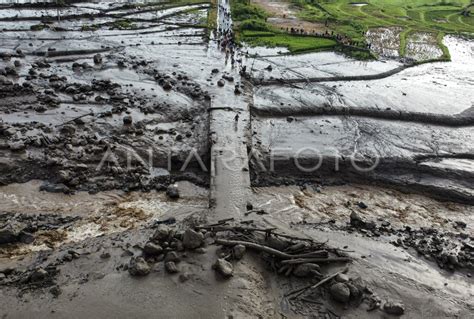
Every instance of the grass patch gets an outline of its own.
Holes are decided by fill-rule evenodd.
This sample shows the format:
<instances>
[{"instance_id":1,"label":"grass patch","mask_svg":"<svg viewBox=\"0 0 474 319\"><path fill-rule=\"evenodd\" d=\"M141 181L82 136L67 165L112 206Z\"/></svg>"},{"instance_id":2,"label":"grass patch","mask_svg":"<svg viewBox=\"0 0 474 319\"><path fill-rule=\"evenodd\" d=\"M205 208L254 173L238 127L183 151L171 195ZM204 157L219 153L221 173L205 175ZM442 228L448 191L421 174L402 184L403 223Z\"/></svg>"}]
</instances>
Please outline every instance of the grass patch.
<instances>
[{"instance_id":1,"label":"grass patch","mask_svg":"<svg viewBox=\"0 0 474 319\"><path fill-rule=\"evenodd\" d=\"M41 24L32 25L30 28L31 31L41 31L45 29L49 29L49 26L47 24L39 23Z\"/></svg>"},{"instance_id":2,"label":"grass patch","mask_svg":"<svg viewBox=\"0 0 474 319\"><path fill-rule=\"evenodd\" d=\"M337 42L331 39L306 36L293 35L280 33L251 35L244 33L244 38L246 43L256 46L277 47L286 47L292 53L299 53L312 51L319 51L333 49L337 44Z\"/></svg>"},{"instance_id":3,"label":"grass patch","mask_svg":"<svg viewBox=\"0 0 474 319\"><path fill-rule=\"evenodd\" d=\"M216 0L211 0L211 7L208 12L207 21L208 32L210 32L210 30L212 30L216 29L217 25L217 11L218 1Z\"/></svg>"},{"instance_id":4,"label":"grass patch","mask_svg":"<svg viewBox=\"0 0 474 319\"><path fill-rule=\"evenodd\" d=\"M358 45L366 43L365 34L370 28L389 27L400 27L404 30L400 36L400 55L405 56L407 37L411 32L425 32L437 34L441 39L447 34L474 35L474 17L472 0L364 0L360 1L350 0L286 0L291 4L299 19L319 24L323 26L327 24L329 30L349 38ZM268 36L261 36L262 39L252 39L246 42L269 45L287 41L286 47L298 50L302 47L319 47L316 43L321 41L316 39L313 46L299 39L293 39L293 35L286 37L276 34L280 31L275 29L265 21L268 16L261 9L242 0L233 0L233 7L238 9L237 21L251 20L242 24L241 32L245 30L274 32L276 38L272 39ZM363 50L356 51L347 54L363 59L372 55ZM449 59L449 52L439 39L438 44L443 51L443 59ZM352 4L358 2L363 2L367 5L359 6ZM248 38L250 34L244 33L242 39Z\"/></svg>"},{"instance_id":5,"label":"grass patch","mask_svg":"<svg viewBox=\"0 0 474 319\"><path fill-rule=\"evenodd\" d=\"M128 19L119 19L109 24L111 30L115 29L122 30L126 30L135 29L138 27Z\"/></svg>"},{"instance_id":6,"label":"grass patch","mask_svg":"<svg viewBox=\"0 0 474 319\"><path fill-rule=\"evenodd\" d=\"M400 33L400 39L399 54L401 57L405 56L406 52L407 40L408 36L412 31L412 29L411 28L407 28Z\"/></svg>"},{"instance_id":7,"label":"grass patch","mask_svg":"<svg viewBox=\"0 0 474 319\"><path fill-rule=\"evenodd\" d=\"M262 9L243 0L234 0L231 2L232 10L232 16L236 26L235 31L237 41L246 43L252 46L281 47L285 47L292 53L297 53L315 51L328 50L334 48L338 43L331 39L309 36L288 34L274 28L267 22L268 14Z\"/></svg>"},{"instance_id":8,"label":"grass patch","mask_svg":"<svg viewBox=\"0 0 474 319\"><path fill-rule=\"evenodd\" d=\"M91 25L84 25L81 27L81 31L95 31L99 29L100 27L101 26L97 24L93 24Z\"/></svg>"}]
</instances>

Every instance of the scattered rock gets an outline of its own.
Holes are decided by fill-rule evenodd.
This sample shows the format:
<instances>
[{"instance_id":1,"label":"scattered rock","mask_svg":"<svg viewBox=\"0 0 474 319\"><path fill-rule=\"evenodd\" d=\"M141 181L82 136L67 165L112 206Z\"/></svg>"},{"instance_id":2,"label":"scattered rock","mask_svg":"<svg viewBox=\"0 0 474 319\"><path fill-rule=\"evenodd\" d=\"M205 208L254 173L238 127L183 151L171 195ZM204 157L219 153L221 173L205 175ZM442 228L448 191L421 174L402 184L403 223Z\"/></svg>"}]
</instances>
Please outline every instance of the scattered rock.
<instances>
[{"instance_id":1,"label":"scattered rock","mask_svg":"<svg viewBox=\"0 0 474 319\"><path fill-rule=\"evenodd\" d=\"M128 268L130 275L135 276L145 276L149 274L151 270L150 266L148 264L143 257L136 257L131 259Z\"/></svg>"},{"instance_id":2,"label":"scattered rock","mask_svg":"<svg viewBox=\"0 0 474 319\"><path fill-rule=\"evenodd\" d=\"M159 245L152 242L147 242L143 250L146 255L152 256L156 256L160 255L163 251L163 248Z\"/></svg>"},{"instance_id":3,"label":"scattered rock","mask_svg":"<svg viewBox=\"0 0 474 319\"><path fill-rule=\"evenodd\" d=\"M160 224L154 234L152 238L161 242L162 241L168 239L170 232L170 228L167 226L163 224Z\"/></svg>"},{"instance_id":4,"label":"scattered rock","mask_svg":"<svg viewBox=\"0 0 474 319\"><path fill-rule=\"evenodd\" d=\"M42 282L43 281L47 279L48 275L49 275L47 271L42 268L37 268L30 276L30 281L36 283Z\"/></svg>"},{"instance_id":5,"label":"scattered rock","mask_svg":"<svg viewBox=\"0 0 474 319\"><path fill-rule=\"evenodd\" d=\"M346 284L342 283L336 283L331 286L330 289L331 296L337 301L342 303L346 303L349 301L350 297L350 290L348 286Z\"/></svg>"},{"instance_id":6,"label":"scattered rock","mask_svg":"<svg viewBox=\"0 0 474 319\"><path fill-rule=\"evenodd\" d=\"M100 256L101 259L109 259L111 256L112 255L108 252L103 252Z\"/></svg>"},{"instance_id":7,"label":"scattered rock","mask_svg":"<svg viewBox=\"0 0 474 319\"><path fill-rule=\"evenodd\" d=\"M203 244L204 239L204 235L189 228L184 232L183 237L183 246L187 249L195 249L199 247Z\"/></svg>"},{"instance_id":8,"label":"scattered rock","mask_svg":"<svg viewBox=\"0 0 474 319\"><path fill-rule=\"evenodd\" d=\"M50 289L50 293L54 296L52 297L57 298L60 294L61 296L62 291L60 287L58 286L54 286Z\"/></svg>"},{"instance_id":9,"label":"scattered rock","mask_svg":"<svg viewBox=\"0 0 474 319\"><path fill-rule=\"evenodd\" d=\"M223 87L225 85L225 81L222 79L220 79L217 83L217 84L219 87Z\"/></svg>"},{"instance_id":10,"label":"scattered rock","mask_svg":"<svg viewBox=\"0 0 474 319\"><path fill-rule=\"evenodd\" d=\"M6 244L18 242L20 238L20 235L22 231L25 227L23 224L15 222L11 222L7 224L1 229L0 230L0 244Z\"/></svg>"},{"instance_id":11,"label":"scattered rock","mask_svg":"<svg viewBox=\"0 0 474 319\"><path fill-rule=\"evenodd\" d=\"M465 222L461 221L455 221L454 224L455 224L455 228L465 229L467 226L467 224Z\"/></svg>"},{"instance_id":12,"label":"scattered rock","mask_svg":"<svg viewBox=\"0 0 474 319\"><path fill-rule=\"evenodd\" d=\"M313 277L317 276L318 277L322 277L321 272L320 274L320 269L319 265L315 264L307 263L306 263L298 265L294 270L293 273L296 277Z\"/></svg>"},{"instance_id":13,"label":"scattered rock","mask_svg":"<svg viewBox=\"0 0 474 319\"><path fill-rule=\"evenodd\" d=\"M185 282L189 280L190 278L190 274L186 272L185 272L181 274L180 273L179 278L180 282Z\"/></svg>"},{"instance_id":14,"label":"scattered rock","mask_svg":"<svg viewBox=\"0 0 474 319\"><path fill-rule=\"evenodd\" d=\"M358 202L357 204L359 208L363 209L367 209L368 207L365 203L361 201L362 202Z\"/></svg>"},{"instance_id":15,"label":"scattered rock","mask_svg":"<svg viewBox=\"0 0 474 319\"><path fill-rule=\"evenodd\" d=\"M173 251L166 253L165 262L173 261L171 262L178 262L180 261L179 257L177 253Z\"/></svg>"},{"instance_id":16,"label":"scattered rock","mask_svg":"<svg viewBox=\"0 0 474 319\"><path fill-rule=\"evenodd\" d=\"M341 274L339 274L335 277L335 281L342 283L347 283L349 280L349 276L348 276L345 274L339 273Z\"/></svg>"},{"instance_id":17,"label":"scattered rock","mask_svg":"<svg viewBox=\"0 0 474 319\"><path fill-rule=\"evenodd\" d=\"M164 82L162 87L163 87L164 90L168 91L172 89L172 86L170 82L166 81L167 82Z\"/></svg>"},{"instance_id":18,"label":"scattered rock","mask_svg":"<svg viewBox=\"0 0 474 319\"><path fill-rule=\"evenodd\" d=\"M22 231L21 232L19 238L20 243L29 244L33 243L35 239L34 235L28 232Z\"/></svg>"},{"instance_id":19,"label":"scattered rock","mask_svg":"<svg viewBox=\"0 0 474 319\"><path fill-rule=\"evenodd\" d=\"M234 81L234 77L229 75L224 75L221 77L229 82L233 82Z\"/></svg>"},{"instance_id":20,"label":"scattered rock","mask_svg":"<svg viewBox=\"0 0 474 319\"><path fill-rule=\"evenodd\" d=\"M126 125L131 125L133 121L132 117L129 115L125 116L123 119L123 123Z\"/></svg>"},{"instance_id":21,"label":"scattered rock","mask_svg":"<svg viewBox=\"0 0 474 319\"><path fill-rule=\"evenodd\" d=\"M178 185L169 185L166 192L167 196L172 199L178 199L180 196L179 190L177 186Z\"/></svg>"},{"instance_id":22,"label":"scattered rock","mask_svg":"<svg viewBox=\"0 0 474 319\"><path fill-rule=\"evenodd\" d=\"M13 151L20 151L25 149L26 147L25 143L22 141L17 141L13 142L9 142L8 145L10 150Z\"/></svg>"},{"instance_id":23,"label":"scattered rock","mask_svg":"<svg viewBox=\"0 0 474 319\"><path fill-rule=\"evenodd\" d=\"M167 272L172 274L176 273L180 272L179 271L175 262L171 261L165 263L165 268Z\"/></svg>"},{"instance_id":24,"label":"scattered rock","mask_svg":"<svg viewBox=\"0 0 474 319\"><path fill-rule=\"evenodd\" d=\"M238 260L242 259L245 254L246 250L246 247L244 245L240 245L240 244L233 247L233 254L234 258Z\"/></svg>"},{"instance_id":25,"label":"scattered rock","mask_svg":"<svg viewBox=\"0 0 474 319\"><path fill-rule=\"evenodd\" d=\"M400 316L404 314L405 310L405 308L403 304L399 302L393 302L389 301L384 304L383 309L387 314L395 315Z\"/></svg>"},{"instance_id":26,"label":"scattered rock","mask_svg":"<svg viewBox=\"0 0 474 319\"><path fill-rule=\"evenodd\" d=\"M96 54L95 56L94 54L93 60L95 64L101 64L103 60L101 54Z\"/></svg>"},{"instance_id":27,"label":"scattered rock","mask_svg":"<svg viewBox=\"0 0 474 319\"><path fill-rule=\"evenodd\" d=\"M358 300L362 297L362 293L361 289L357 287L357 286L352 283L348 282L345 282L346 286L349 288L350 292L350 298L353 300Z\"/></svg>"},{"instance_id":28,"label":"scattered rock","mask_svg":"<svg viewBox=\"0 0 474 319\"><path fill-rule=\"evenodd\" d=\"M225 278L228 278L232 276L233 274L233 265L229 262L224 259L220 258L219 258L213 266L213 269L217 271L219 274Z\"/></svg>"}]
</instances>

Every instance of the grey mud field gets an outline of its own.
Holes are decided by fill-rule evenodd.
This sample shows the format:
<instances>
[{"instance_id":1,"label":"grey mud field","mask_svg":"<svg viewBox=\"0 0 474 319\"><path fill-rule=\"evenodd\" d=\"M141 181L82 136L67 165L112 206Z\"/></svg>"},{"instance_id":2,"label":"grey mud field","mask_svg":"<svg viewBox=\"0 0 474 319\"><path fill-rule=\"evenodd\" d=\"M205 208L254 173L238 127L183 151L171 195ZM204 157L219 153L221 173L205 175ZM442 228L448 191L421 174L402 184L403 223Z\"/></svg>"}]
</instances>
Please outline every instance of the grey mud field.
<instances>
[{"instance_id":1,"label":"grey mud field","mask_svg":"<svg viewBox=\"0 0 474 319\"><path fill-rule=\"evenodd\" d=\"M407 40L408 61L397 56L392 38L397 36L397 29L373 29L367 34L380 58L372 61L358 61L339 53L325 52L290 55L282 48L240 47L235 52L239 65L232 65L220 47L225 32L232 29L232 15L228 1L181 1L162 2L78 1L64 7L0 3L0 318L398 318L472 318L474 311L474 72L474 40L447 35L443 41L451 56L451 62L419 63L441 55L428 34L417 34Z\"/></svg>"}]
</instances>

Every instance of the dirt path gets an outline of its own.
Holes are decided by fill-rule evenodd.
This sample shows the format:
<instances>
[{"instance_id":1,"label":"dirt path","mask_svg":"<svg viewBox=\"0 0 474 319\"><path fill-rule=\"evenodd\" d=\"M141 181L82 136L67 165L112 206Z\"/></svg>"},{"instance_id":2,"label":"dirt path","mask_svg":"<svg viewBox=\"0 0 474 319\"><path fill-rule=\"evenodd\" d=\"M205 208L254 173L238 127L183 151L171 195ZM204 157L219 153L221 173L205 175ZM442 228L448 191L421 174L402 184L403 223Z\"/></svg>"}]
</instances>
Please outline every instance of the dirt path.
<instances>
[{"instance_id":1,"label":"dirt path","mask_svg":"<svg viewBox=\"0 0 474 319\"><path fill-rule=\"evenodd\" d=\"M212 99L210 125L210 131L212 135L211 160L210 199L211 207L215 212L214 216L218 219L233 217L239 217L243 215L250 192L250 179L248 165L247 142L248 132L250 125L250 113L248 103L249 95L245 94L235 95L233 86L228 83L215 94ZM217 29L223 32L232 31L232 19L225 11L230 12L230 4L226 1L219 2ZM236 84L242 81L236 68L232 68L228 71ZM223 54L218 46L212 49L219 51L211 53L223 59Z\"/></svg>"}]
</instances>

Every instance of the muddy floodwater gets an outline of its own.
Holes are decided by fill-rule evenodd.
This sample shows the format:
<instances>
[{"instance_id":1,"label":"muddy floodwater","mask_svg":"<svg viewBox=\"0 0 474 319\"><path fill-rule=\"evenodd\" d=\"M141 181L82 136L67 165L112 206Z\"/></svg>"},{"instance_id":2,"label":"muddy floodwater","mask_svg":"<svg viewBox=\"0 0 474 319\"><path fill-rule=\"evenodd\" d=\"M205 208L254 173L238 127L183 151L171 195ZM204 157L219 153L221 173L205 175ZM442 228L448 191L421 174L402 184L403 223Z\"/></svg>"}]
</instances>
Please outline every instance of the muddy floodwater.
<instances>
[{"instance_id":1,"label":"muddy floodwater","mask_svg":"<svg viewBox=\"0 0 474 319\"><path fill-rule=\"evenodd\" d=\"M406 318L469 318L473 311L474 229L474 40L460 35L447 35L441 40L451 56L448 62L435 34L424 32L406 33L399 27L375 27L366 32L367 48L377 58L361 61L340 52L326 51L292 55L286 47L249 47L244 43L234 44L231 6L228 1L76 1L57 8L55 1L0 1L0 268L0 318L302 318L381 318L402 312ZM297 20L296 9L286 2L259 1L255 2L276 15L269 22L284 26ZM229 249L216 243L223 238L247 241L263 238L269 249L246 245L237 259L236 244ZM288 293L320 282L305 298L290 299ZM296 265L312 244L320 249L308 255L317 261ZM347 299L335 297L333 285L343 286ZM294 248L298 257L280 261L273 257L289 255ZM184 245L185 232L199 242ZM349 2L350 6L365 7L366 2ZM304 24L315 28L319 25L305 20ZM399 49L402 36L407 47Z\"/></svg>"}]
</instances>

